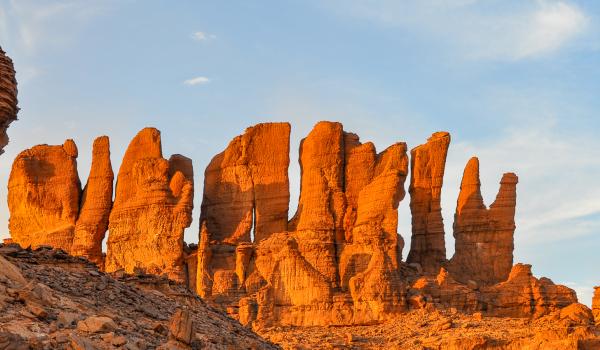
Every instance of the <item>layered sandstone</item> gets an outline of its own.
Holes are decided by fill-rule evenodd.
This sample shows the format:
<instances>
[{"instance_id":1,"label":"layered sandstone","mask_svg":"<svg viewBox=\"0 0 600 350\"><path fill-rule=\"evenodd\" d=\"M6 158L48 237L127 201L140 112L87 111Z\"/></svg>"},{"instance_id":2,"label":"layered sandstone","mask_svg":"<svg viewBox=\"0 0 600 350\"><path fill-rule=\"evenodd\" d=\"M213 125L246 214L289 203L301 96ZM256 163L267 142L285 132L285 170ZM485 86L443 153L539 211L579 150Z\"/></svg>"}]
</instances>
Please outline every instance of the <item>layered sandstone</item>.
<instances>
[{"instance_id":1,"label":"layered sandstone","mask_svg":"<svg viewBox=\"0 0 600 350\"><path fill-rule=\"evenodd\" d=\"M114 177L110 157L110 146L108 137L103 136L98 138L94 141L92 153L92 163L88 179L81 198L81 206L75 228L73 244L71 254L85 257L99 266L103 266L102 246L102 242L108 227L108 221L112 205L113 183Z\"/></svg>"},{"instance_id":2,"label":"layered sandstone","mask_svg":"<svg viewBox=\"0 0 600 350\"><path fill-rule=\"evenodd\" d=\"M7 133L7 129L12 122L17 119L18 108L17 105L17 82L15 76L15 72L12 61L0 47L0 154L4 153L3 149L8 143L9 139Z\"/></svg>"},{"instance_id":3,"label":"layered sandstone","mask_svg":"<svg viewBox=\"0 0 600 350\"><path fill-rule=\"evenodd\" d=\"M516 186L518 179L516 175L512 173L504 174L500 183L500 189L495 201L488 210L484 204L480 189L479 168L479 160L474 157L469 160L464 172L457 204L454 223L455 253L450 262L449 268L457 279L465 283L472 280L482 285L491 285L505 281L510 274L513 262L516 196Z\"/></svg>"},{"instance_id":4,"label":"layered sandstone","mask_svg":"<svg viewBox=\"0 0 600 350\"><path fill-rule=\"evenodd\" d=\"M419 146L411 150L411 180L409 190L411 199L410 206L412 217L412 227L411 248L406 262L420 264L424 271L429 274L437 273L446 259L446 255L443 222L441 211L441 193L447 153L450 142L450 135L446 132L436 132L428 139L427 143Z\"/></svg>"},{"instance_id":5,"label":"layered sandstone","mask_svg":"<svg viewBox=\"0 0 600 350\"><path fill-rule=\"evenodd\" d=\"M186 279L184 270L183 237L184 229L190 225L193 205L193 171L191 159L176 154L168 160L163 158L160 133L156 128L145 128L132 140L126 152L118 174L113 207L109 219L109 233L105 269L112 272L122 268L129 273L138 270L159 274L166 273L171 279L184 282Z\"/></svg>"},{"instance_id":6,"label":"layered sandstone","mask_svg":"<svg viewBox=\"0 0 600 350\"><path fill-rule=\"evenodd\" d=\"M10 213L9 228L12 240L24 247L37 247L43 245L48 245L70 252L74 236L75 226L79 211L79 203L81 191L80 181L78 176L76 159L78 155L77 147L72 140L68 140L62 145L55 146L39 145L22 152L16 157L11 170L8 187L8 204Z\"/></svg>"}]
</instances>

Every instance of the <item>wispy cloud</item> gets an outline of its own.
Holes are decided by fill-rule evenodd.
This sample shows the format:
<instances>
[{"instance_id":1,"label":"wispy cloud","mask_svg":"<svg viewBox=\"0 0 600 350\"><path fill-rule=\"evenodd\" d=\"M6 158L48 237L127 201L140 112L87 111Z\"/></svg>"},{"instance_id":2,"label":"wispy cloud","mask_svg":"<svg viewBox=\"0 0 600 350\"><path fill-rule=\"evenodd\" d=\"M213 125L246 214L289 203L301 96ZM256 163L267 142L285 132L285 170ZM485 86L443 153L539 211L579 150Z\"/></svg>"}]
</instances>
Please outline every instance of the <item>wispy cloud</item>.
<instances>
[{"instance_id":1,"label":"wispy cloud","mask_svg":"<svg viewBox=\"0 0 600 350\"><path fill-rule=\"evenodd\" d=\"M105 12L114 2L93 0L85 3L71 0L65 0L41 3L37 1L25 0L10 0L0 3L0 39L5 44L26 54L32 54L42 49L46 45L54 45L67 43L75 37L79 28L93 18Z\"/></svg>"},{"instance_id":2,"label":"wispy cloud","mask_svg":"<svg viewBox=\"0 0 600 350\"><path fill-rule=\"evenodd\" d=\"M216 39L216 35L212 34L209 34L205 32L199 31L192 33L192 39L198 41L207 41Z\"/></svg>"},{"instance_id":3,"label":"wispy cloud","mask_svg":"<svg viewBox=\"0 0 600 350\"><path fill-rule=\"evenodd\" d=\"M450 0L428 1L409 0L400 2L391 0L376 0L365 2L356 0L344 1L333 0L328 2L330 8L339 13L369 20L386 26L397 27L440 40L442 45L456 49L462 55L470 59L484 59L513 61L550 55L566 47L585 31L589 23L589 17L578 7L569 1L555 0L536 0L500 2L496 5L476 0Z\"/></svg>"},{"instance_id":4,"label":"wispy cloud","mask_svg":"<svg viewBox=\"0 0 600 350\"><path fill-rule=\"evenodd\" d=\"M210 83L211 80L208 78L203 76L199 76L183 81L184 85L192 86L199 85L204 85Z\"/></svg>"}]
</instances>

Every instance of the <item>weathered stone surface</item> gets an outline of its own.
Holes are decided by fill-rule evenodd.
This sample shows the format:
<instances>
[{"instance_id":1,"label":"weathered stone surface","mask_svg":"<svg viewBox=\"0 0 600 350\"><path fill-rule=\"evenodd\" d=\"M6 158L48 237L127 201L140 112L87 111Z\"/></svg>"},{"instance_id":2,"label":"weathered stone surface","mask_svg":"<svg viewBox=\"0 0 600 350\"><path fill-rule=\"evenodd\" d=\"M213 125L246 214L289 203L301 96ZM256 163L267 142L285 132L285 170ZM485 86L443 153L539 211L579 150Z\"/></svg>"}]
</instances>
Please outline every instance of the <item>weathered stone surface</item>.
<instances>
[{"instance_id":1,"label":"weathered stone surface","mask_svg":"<svg viewBox=\"0 0 600 350\"><path fill-rule=\"evenodd\" d=\"M110 148L108 136L103 136L98 138L94 141L92 155L92 163L87 183L84 189L81 200L81 207L75 228L75 232L71 254L85 257L99 266L103 267L102 244L103 239L108 228L108 222L112 205L113 183L114 177L110 157Z\"/></svg>"},{"instance_id":2,"label":"weathered stone surface","mask_svg":"<svg viewBox=\"0 0 600 350\"><path fill-rule=\"evenodd\" d=\"M311 325L362 323L382 319L384 315L403 310L406 306L399 268L399 263L403 242L397 231L397 207L405 194L403 186L409 168L405 143L397 143L378 155L372 143L361 144L357 135L344 132L341 123L318 122L300 146L301 188L298 210L285 229L264 236L253 244L248 238L252 227L251 212L253 207L251 186L256 182L248 180L248 172L243 165L251 162L252 157L242 158L238 155L252 143L239 137L232 141L225 152L215 157L207 169L205 197L203 208L201 233L198 251L197 290L200 295L234 312L238 309L240 319L246 324L272 325L276 324ZM233 178L236 182L235 191L222 189L233 181L218 182ZM278 152L276 144L271 144L259 154ZM226 161L228 154L245 161ZM287 153L289 128L286 133L285 152ZM223 236L223 226L228 228Z\"/></svg>"},{"instance_id":3,"label":"weathered stone surface","mask_svg":"<svg viewBox=\"0 0 600 350\"><path fill-rule=\"evenodd\" d=\"M202 205L200 242L198 251L197 290L200 295L207 298L216 298L235 303L245 291L245 278L249 276L250 260L253 253L251 232L254 227L254 242L259 242L268 238L273 233L286 231L289 201L289 182L288 178L290 125L286 123L264 123L248 128L243 135L235 137L224 151L213 158L205 171L204 193Z\"/></svg>"},{"instance_id":4,"label":"weathered stone surface","mask_svg":"<svg viewBox=\"0 0 600 350\"><path fill-rule=\"evenodd\" d=\"M169 337L173 338L173 339L188 345L191 343L192 339L193 321L191 315L189 311L185 309L178 308L175 312L171 318L170 322L169 331Z\"/></svg>"},{"instance_id":5,"label":"weathered stone surface","mask_svg":"<svg viewBox=\"0 0 600 350\"><path fill-rule=\"evenodd\" d=\"M191 160L179 155L174 155L168 161L162 157L160 132L153 128L145 128L137 134L128 147L118 174L114 203L109 220L109 233L105 266L106 271L115 271L122 268L131 273L137 268L150 273L160 274L165 273L173 280L185 282L183 246L183 230L190 225L193 205L193 173Z\"/></svg>"},{"instance_id":6,"label":"weathered stone surface","mask_svg":"<svg viewBox=\"0 0 600 350\"><path fill-rule=\"evenodd\" d=\"M420 264L426 274L434 274L438 272L440 267L446 260L446 256L443 221L441 213L441 193L447 153L450 142L450 135L446 132L436 132L428 139L427 143L419 146L411 150L411 180L409 190L411 199L410 204L412 216L412 229L411 248L406 262Z\"/></svg>"},{"instance_id":7,"label":"weathered stone surface","mask_svg":"<svg viewBox=\"0 0 600 350\"><path fill-rule=\"evenodd\" d=\"M212 239L228 243L251 242L251 229L254 221L254 240L258 242L273 233L285 231L287 227L289 196L289 182L287 172L289 164L289 145L290 125L286 123L264 123L248 128L243 135L238 136L231 141L225 151L214 157L205 171L204 194L203 198L201 220L207 222L207 228L213 235Z\"/></svg>"},{"instance_id":8,"label":"weathered stone surface","mask_svg":"<svg viewBox=\"0 0 600 350\"><path fill-rule=\"evenodd\" d=\"M400 202L405 197L404 183L408 173L408 159L406 155L406 144L398 143L391 146L377 156L372 166L368 167L373 169L372 176L367 183L360 187L356 208L356 219L352 227L351 242L344 244L339 261L339 272L342 290L349 290L354 304L356 320L365 315L365 320L383 319L385 315L400 311L405 308L403 285L399 271L399 263L404 242L397 232L398 216L397 209ZM363 177L360 173L365 170L356 168L354 172L345 172L355 178Z\"/></svg>"},{"instance_id":9,"label":"weathered stone surface","mask_svg":"<svg viewBox=\"0 0 600 350\"><path fill-rule=\"evenodd\" d=\"M8 143L9 139L7 133L7 129L12 122L17 119L18 108L17 105L17 82L15 77L15 73L12 61L0 47L0 154L4 153L3 149Z\"/></svg>"},{"instance_id":10,"label":"weathered stone surface","mask_svg":"<svg viewBox=\"0 0 600 350\"><path fill-rule=\"evenodd\" d=\"M577 302L577 298L575 292L570 288L560 285L555 285L550 279L543 277L538 279L533 276L531 270L531 265L521 264L516 264L512 269L507 281L482 289L482 299L483 307L487 315L499 317L539 317Z\"/></svg>"},{"instance_id":11,"label":"weathered stone surface","mask_svg":"<svg viewBox=\"0 0 600 350\"><path fill-rule=\"evenodd\" d=\"M336 243L342 243L344 234L343 227L343 222L345 210L344 181L344 134L342 124L330 122L318 122L307 137L302 140L300 146L299 158L301 171L301 188L297 211L289 224L289 230L296 232L298 247L300 252L308 262L334 286L338 284L336 260Z\"/></svg>"},{"instance_id":12,"label":"weathered stone surface","mask_svg":"<svg viewBox=\"0 0 600 350\"><path fill-rule=\"evenodd\" d=\"M76 220L78 216L81 187L77 171L76 159L78 155L77 147L72 140L68 140L62 145L55 146L39 145L20 153L16 158L13 164L9 180L8 191L8 204L10 212L9 230L13 241L24 247L30 246L34 248L43 245L48 245L70 252L73 240Z\"/></svg>"},{"instance_id":13,"label":"weathered stone surface","mask_svg":"<svg viewBox=\"0 0 600 350\"><path fill-rule=\"evenodd\" d=\"M457 202L454 225L455 253L448 267L456 279L464 283L471 280L483 285L491 285L505 281L510 273L513 261L516 196L516 186L518 179L514 173L507 173L503 175L499 192L494 203L487 209L483 202L480 189L479 170L479 160L473 156L468 163L465 169L461 185L461 190Z\"/></svg>"},{"instance_id":14,"label":"weathered stone surface","mask_svg":"<svg viewBox=\"0 0 600 350\"><path fill-rule=\"evenodd\" d=\"M600 286L594 288L594 294L592 302L592 310L596 323L596 324L600 324Z\"/></svg>"}]
</instances>

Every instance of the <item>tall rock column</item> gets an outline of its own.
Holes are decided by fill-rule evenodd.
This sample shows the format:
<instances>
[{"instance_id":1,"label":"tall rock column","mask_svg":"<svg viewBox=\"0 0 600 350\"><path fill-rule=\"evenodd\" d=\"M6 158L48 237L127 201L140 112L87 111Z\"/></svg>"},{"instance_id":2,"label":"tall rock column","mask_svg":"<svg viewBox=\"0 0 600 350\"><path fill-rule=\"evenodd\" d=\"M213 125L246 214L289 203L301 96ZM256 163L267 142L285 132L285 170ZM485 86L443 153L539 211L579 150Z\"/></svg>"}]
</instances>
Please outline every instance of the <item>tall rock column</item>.
<instances>
[{"instance_id":1,"label":"tall rock column","mask_svg":"<svg viewBox=\"0 0 600 350\"><path fill-rule=\"evenodd\" d=\"M17 103L17 82L15 76L15 71L11 60L0 47L0 154L4 153L3 149L8 143L9 139L7 135L7 129L12 122L17 119L17 114L18 110Z\"/></svg>"},{"instance_id":2,"label":"tall rock column","mask_svg":"<svg viewBox=\"0 0 600 350\"><path fill-rule=\"evenodd\" d=\"M450 262L449 269L456 279L464 283L470 280L486 285L490 285L506 281L511 271L513 260L516 196L516 186L518 179L514 173L507 173L503 175L499 192L494 203L487 209L484 204L480 189L479 168L479 160L474 156L467 164L463 176L460 193L457 202L454 225L455 253Z\"/></svg>"},{"instance_id":3,"label":"tall rock column","mask_svg":"<svg viewBox=\"0 0 600 350\"><path fill-rule=\"evenodd\" d=\"M318 122L307 137L301 141L300 149L301 185L300 195L297 212L289 225L289 231L295 231L299 250L306 260L330 282L334 285L338 284L336 256L336 243L342 244L344 235L345 196L344 191L344 134L342 124L331 122Z\"/></svg>"},{"instance_id":4,"label":"tall rock column","mask_svg":"<svg viewBox=\"0 0 600 350\"><path fill-rule=\"evenodd\" d=\"M77 162L78 150L73 140L66 140L64 144L55 146L39 145L22 152L16 157L11 170L8 187L8 205L10 213L9 230L13 241L24 247L37 247L41 245L48 245L71 252L74 235L76 220L78 216L81 187L77 171Z\"/></svg>"},{"instance_id":5,"label":"tall rock column","mask_svg":"<svg viewBox=\"0 0 600 350\"><path fill-rule=\"evenodd\" d=\"M276 232L286 232L289 203L289 182L288 178L290 125L286 123L262 123L246 129L245 133L234 138L223 152L214 157L206 169L205 174L201 219L200 245L198 251L197 290L200 295L206 298L214 297L234 303L245 289L245 283L253 250L251 245L253 232L256 243L266 239Z\"/></svg>"},{"instance_id":6,"label":"tall rock column","mask_svg":"<svg viewBox=\"0 0 600 350\"><path fill-rule=\"evenodd\" d=\"M427 143L419 146L411 150L411 178L409 192L411 197L410 206L412 217L412 229L411 248L407 259L408 263L419 263L427 274L437 274L446 257L443 221L441 211L441 193L447 153L450 142L450 135L446 132L436 132L428 139Z\"/></svg>"},{"instance_id":7,"label":"tall rock column","mask_svg":"<svg viewBox=\"0 0 600 350\"><path fill-rule=\"evenodd\" d=\"M123 268L126 272L133 272L136 267L150 273L161 274L165 273L173 280L185 282L183 243L184 229L190 225L192 220L191 215L193 207L193 171L191 159L178 155L173 155L168 161L162 157L162 152L160 132L153 128L145 128L137 134L128 147L118 174L114 203L109 220L109 233L105 266L107 273Z\"/></svg>"},{"instance_id":8,"label":"tall rock column","mask_svg":"<svg viewBox=\"0 0 600 350\"><path fill-rule=\"evenodd\" d=\"M85 257L99 266L103 268L102 243L108 228L108 223L112 204L113 184L114 176L110 159L110 150L109 139L106 135L98 138L94 141L92 155L92 163L87 183L84 189L81 201L81 206L78 218L76 224L72 250L72 254Z\"/></svg>"}]
</instances>

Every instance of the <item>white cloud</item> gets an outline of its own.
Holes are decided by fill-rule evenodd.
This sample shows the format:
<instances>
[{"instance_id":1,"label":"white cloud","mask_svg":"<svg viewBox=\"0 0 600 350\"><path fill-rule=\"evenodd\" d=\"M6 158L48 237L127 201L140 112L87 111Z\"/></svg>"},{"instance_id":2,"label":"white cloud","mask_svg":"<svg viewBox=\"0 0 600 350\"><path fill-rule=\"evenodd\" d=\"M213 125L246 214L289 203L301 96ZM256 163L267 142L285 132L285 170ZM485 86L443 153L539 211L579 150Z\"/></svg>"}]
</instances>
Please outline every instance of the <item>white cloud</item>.
<instances>
[{"instance_id":1,"label":"white cloud","mask_svg":"<svg viewBox=\"0 0 600 350\"><path fill-rule=\"evenodd\" d=\"M216 39L216 35L212 34L210 34L200 31L199 31L192 34L192 39L196 40L197 41L206 41Z\"/></svg>"},{"instance_id":2,"label":"white cloud","mask_svg":"<svg viewBox=\"0 0 600 350\"><path fill-rule=\"evenodd\" d=\"M211 80L209 78L202 76L197 76L199 77L192 78L184 81L183 83L186 85L191 86L208 84Z\"/></svg>"},{"instance_id":3,"label":"white cloud","mask_svg":"<svg viewBox=\"0 0 600 350\"><path fill-rule=\"evenodd\" d=\"M409 0L400 2L389 0L374 0L369 2L332 0L328 3L333 10L341 14L367 19L386 26L401 27L405 30L440 40L442 45L455 49L459 54L471 59L484 59L513 61L553 54L566 47L584 32L589 22L588 16L579 8L568 1L552 0L507 1L490 10L490 4L476 0L446 0L426 1Z\"/></svg>"}]
</instances>

